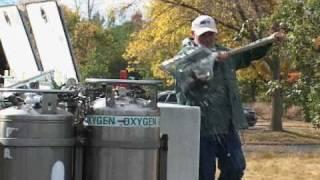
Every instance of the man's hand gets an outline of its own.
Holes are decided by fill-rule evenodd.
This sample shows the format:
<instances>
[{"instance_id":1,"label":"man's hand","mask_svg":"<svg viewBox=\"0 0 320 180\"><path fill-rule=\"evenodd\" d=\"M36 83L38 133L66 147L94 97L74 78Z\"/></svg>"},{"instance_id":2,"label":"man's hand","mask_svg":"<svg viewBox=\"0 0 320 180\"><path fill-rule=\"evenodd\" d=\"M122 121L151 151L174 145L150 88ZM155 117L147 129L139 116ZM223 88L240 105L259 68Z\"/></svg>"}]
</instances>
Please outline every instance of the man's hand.
<instances>
[{"instance_id":1,"label":"man's hand","mask_svg":"<svg viewBox=\"0 0 320 180\"><path fill-rule=\"evenodd\" d=\"M221 52L217 52L217 57L216 57L218 62L222 62L229 58L229 55L227 51L219 51Z\"/></svg>"},{"instance_id":2,"label":"man's hand","mask_svg":"<svg viewBox=\"0 0 320 180\"><path fill-rule=\"evenodd\" d=\"M286 37L286 35L282 32L276 32L271 35L275 38L275 42L279 43L284 41Z\"/></svg>"}]
</instances>

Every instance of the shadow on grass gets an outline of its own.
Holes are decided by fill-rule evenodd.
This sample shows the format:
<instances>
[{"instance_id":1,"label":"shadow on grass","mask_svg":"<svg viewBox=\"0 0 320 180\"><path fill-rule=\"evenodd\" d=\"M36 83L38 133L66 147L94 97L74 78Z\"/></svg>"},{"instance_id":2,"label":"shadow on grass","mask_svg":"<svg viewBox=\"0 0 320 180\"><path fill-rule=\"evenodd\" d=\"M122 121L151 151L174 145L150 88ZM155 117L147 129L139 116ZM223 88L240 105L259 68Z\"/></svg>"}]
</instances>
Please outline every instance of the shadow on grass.
<instances>
[{"instance_id":1,"label":"shadow on grass","mask_svg":"<svg viewBox=\"0 0 320 180\"><path fill-rule=\"evenodd\" d=\"M307 138L312 139L319 140L320 143L320 137L310 136L311 135L302 134L300 133L287 130L285 130L281 131L289 134L295 135L299 137Z\"/></svg>"}]
</instances>

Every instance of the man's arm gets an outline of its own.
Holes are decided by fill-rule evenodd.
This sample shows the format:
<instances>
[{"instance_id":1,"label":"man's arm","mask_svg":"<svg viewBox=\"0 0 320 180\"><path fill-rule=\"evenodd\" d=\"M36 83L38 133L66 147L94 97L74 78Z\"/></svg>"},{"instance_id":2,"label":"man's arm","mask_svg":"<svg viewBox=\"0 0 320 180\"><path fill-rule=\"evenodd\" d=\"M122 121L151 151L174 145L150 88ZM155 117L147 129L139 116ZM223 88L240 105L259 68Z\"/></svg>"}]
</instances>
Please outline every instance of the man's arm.
<instances>
[{"instance_id":1,"label":"man's arm","mask_svg":"<svg viewBox=\"0 0 320 180\"><path fill-rule=\"evenodd\" d=\"M231 57L232 64L235 70L236 70L247 67L251 64L252 61L260 59L264 57L267 53L270 48L271 48L272 44L271 42L270 44L250 50L244 52L233 56L234 57Z\"/></svg>"},{"instance_id":2,"label":"man's arm","mask_svg":"<svg viewBox=\"0 0 320 180\"><path fill-rule=\"evenodd\" d=\"M243 68L249 66L252 61L255 60L259 59L265 56L268 51L272 45L272 42L282 42L285 38L285 34L281 32L277 32L266 38L262 39L257 42L253 42L253 43L241 48L236 49L229 52L225 51L219 52L217 58L218 61L224 61L228 59L231 61L235 69L238 69ZM255 48L250 48L253 47L256 46Z\"/></svg>"}]
</instances>

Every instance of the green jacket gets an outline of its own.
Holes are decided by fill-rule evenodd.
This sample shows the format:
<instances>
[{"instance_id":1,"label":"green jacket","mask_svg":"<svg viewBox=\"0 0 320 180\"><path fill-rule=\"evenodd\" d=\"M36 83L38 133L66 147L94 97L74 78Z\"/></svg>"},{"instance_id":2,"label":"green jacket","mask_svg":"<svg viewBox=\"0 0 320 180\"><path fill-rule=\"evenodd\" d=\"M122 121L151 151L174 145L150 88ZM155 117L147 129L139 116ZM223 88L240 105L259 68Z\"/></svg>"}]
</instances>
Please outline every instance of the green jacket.
<instances>
[{"instance_id":1,"label":"green jacket","mask_svg":"<svg viewBox=\"0 0 320 180\"><path fill-rule=\"evenodd\" d=\"M227 133L231 126L237 130L240 129L244 129L248 127L248 125L244 115L238 87L237 85L236 70L250 66L251 61L259 59L266 55L267 52L271 46L271 44L266 46L247 51L243 53L233 56L223 62L218 62L213 59L207 58L208 63L203 63L200 65L196 63L189 63L177 66L175 74L176 82L176 91L179 105L180 104L195 106L199 106L201 110L201 136L220 134ZM189 58L190 52L200 49L193 42L184 40L184 46L177 56L179 58ZM198 79L195 72L203 71L206 67L210 67L210 76L208 80ZM209 49L213 52L218 51L228 51L228 49L218 45L213 49ZM199 56L194 56L195 58L199 58Z\"/></svg>"}]
</instances>

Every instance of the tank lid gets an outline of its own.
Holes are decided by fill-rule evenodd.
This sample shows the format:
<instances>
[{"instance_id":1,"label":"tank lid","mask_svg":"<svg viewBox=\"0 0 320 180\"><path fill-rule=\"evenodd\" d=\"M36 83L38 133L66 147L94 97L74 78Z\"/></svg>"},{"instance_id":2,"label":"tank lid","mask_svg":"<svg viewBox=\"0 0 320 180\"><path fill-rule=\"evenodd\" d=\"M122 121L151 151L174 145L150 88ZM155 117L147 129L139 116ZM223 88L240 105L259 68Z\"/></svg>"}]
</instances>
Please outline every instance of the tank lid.
<instances>
[{"instance_id":1,"label":"tank lid","mask_svg":"<svg viewBox=\"0 0 320 180\"><path fill-rule=\"evenodd\" d=\"M19 107L15 106L11 107L0 110L0 119L10 119L15 120L13 119L26 120L57 120L59 119L64 120L72 118L73 116L72 114L60 108L57 108L57 110L55 114L41 114L40 110L35 109L29 106L24 105Z\"/></svg>"},{"instance_id":2,"label":"tank lid","mask_svg":"<svg viewBox=\"0 0 320 180\"><path fill-rule=\"evenodd\" d=\"M103 79L93 78L89 78L84 81L87 83L97 83L114 84L129 84L146 85L158 85L162 84L162 81L158 80L132 80L116 79Z\"/></svg>"}]
</instances>

